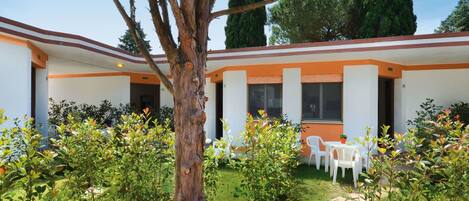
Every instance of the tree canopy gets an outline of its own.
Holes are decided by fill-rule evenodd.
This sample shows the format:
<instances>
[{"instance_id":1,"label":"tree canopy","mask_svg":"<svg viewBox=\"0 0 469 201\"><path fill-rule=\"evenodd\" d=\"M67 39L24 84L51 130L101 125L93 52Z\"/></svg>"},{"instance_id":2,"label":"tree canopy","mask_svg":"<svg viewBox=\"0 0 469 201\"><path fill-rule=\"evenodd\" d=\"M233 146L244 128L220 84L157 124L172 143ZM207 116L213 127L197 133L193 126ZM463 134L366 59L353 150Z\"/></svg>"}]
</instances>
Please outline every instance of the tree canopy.
<instances>
[{"instance_id":1,"label":"tree canopy","mask_svg":"<svg viewBox=\"0 0 469 201\"><path fill-rule=\"evenodd\" d=\"M271 8L269 22L272 29L272 35L269 39L269 44L280 44L291 43L312 42L344 39L344 35L342 34L345 23L345 15L347 0L330 0L326 1L322 0L281 0Z\"/></svg>"},{"instance_id":2,"label":"tree canopy","mask_svg":"<svg viewBox=\"0 0 469 201\"><path fill-rule=\"evenodd\" d=\"M417 25L416 21L417 17L413 12L413 4L412 0L375 0L371 1L355 0L351 0L347 14L347 24L348 38L366 38L405 35L412 35L416 32Z\"/></svg>"},{"instance_id":3,"label":"tree canopy","mask_svg":"<svg viewBox=\"0 0 469 201\"><path fill-rule=\"evenodd\" d=\"M254 10L242 13L232 14L228 16L227 23L225 29L225 33L226 37L225 44L227 49L247 47L262 46L266 46L266 36L264 32L264 26L266 23L267 18L266 15L265 7L261 7ZM241 6L262 1L263 0L230 0L228 4L229 8Z\"/></svg>"},{"instance_id":4,"label":"tree canopy","mask_svg":"<svg viewBox=\"0 0 469 201\"><path fill-rule=\"evenodd\" d=\"M455 8L452 12L446 19L441 22L441 25L434 31L437 33L454 32L469 31L469 0L460 0Z\"/></svg>"},{"instance_id":5,"label":"tree canopy","mask_svg":"<svg viewBox=\"0 0 469 201\"><path fill-rule=\"evenodd\" d=\"M141 54L136 44L133 39L129 30L127 30L124 35L123 35L119 38L119 42L118 47L134 54ZM144 40L144 44L145 48L149 51L153 50L152 49L150 45L150 41L149 40L145 40L146 36L146 34L144 33L140 23L139 21L137 24L136 22L136 28L138 33L142 38Z\"/></svg>"}]
</instances>

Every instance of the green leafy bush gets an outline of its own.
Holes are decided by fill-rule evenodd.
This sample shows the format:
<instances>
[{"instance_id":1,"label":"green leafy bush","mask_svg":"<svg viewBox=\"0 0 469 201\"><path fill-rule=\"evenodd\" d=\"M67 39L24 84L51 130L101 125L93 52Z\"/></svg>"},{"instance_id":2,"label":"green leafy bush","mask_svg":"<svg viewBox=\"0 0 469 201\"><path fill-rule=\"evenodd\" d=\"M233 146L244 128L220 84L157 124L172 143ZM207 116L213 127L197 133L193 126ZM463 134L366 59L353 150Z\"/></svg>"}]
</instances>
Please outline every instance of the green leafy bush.
<instances>
[{"instance_id":1,"label":"green leafy bush","mask_svg":"<svg viewBox=\"0 0 469 201\"><path fill-rule=\"evenodd\" d=\"M378 150L378 155L373 157L371 161L372 165L368 172L364 174L365 182L362 190L366 200L379 200L383 199L392 200L469 200L469 127L464 128L463 124L459 121L454 121L450 114L450 110L445 110L443 113L439 114L435 121L429 121L430 126L422 128L435 137L430 139L427 147L423 148L422 144L425 139L417 137L418 128L412 129L404 135L396 134L394 138L389 138L387 135L383 138L377 139L381 146ZM384 130L389 129L386 126Z\"/></svg>"},{"instance_id":2,"label":"green leafy bush","mask_svg":"<svg viewBox=\"0 0 469 201\"><path fill-rule=\"evenodd\" d=\"M3 129L0 133L0 166L2 169L2 174L0 174L0 200L44 200L50 197L51 189L54 185L54 176L56 168L54 164L55 153L49 150L39 150L43 148L42 141L42 136L34 127L34 123L32 119L26 119L23 121L15 120L15 127L8 129ZM7 120L0 109L0 125ZM7 192L11 189L17 189L17 194L11 194Z\"/></svg>"},{"instance_id":3,"label":"green leafy bush","mask_svg":"<svg viewBox=\"0 0 469 201\"><path fill-rule=\"evenodd\" d=\"M240 171L242 178L241 186L237 189L237 194L245 196L249 200L274 200L292 200L296 199L298 182L294 175L295 168L300 164L299 159L300 147L297 141L298 132L294 127L288 124L282 124L281 121L269 119L267 115L262 111L260 111L260 119L254 119L252 115L249 115L246 125L246 131L242 133L243 140L246 152L238 157L239 160L233 160L231 165Z\"/></svg>"},{"instance_id":4,"label":"green leafy bush","mask_svg":"<svg viewBox=\"0 0 469 201\"><path fill-rule=\"evenodd\" d=\"M75 120L83 121L90 118L97 122L97 126L110 126L116 124L120 118L121 115L129 115L132 111L132 107L128 104L124 105L122 104L118 107L114 107L110 102L106 100L102 101L100 105L96 106L87 104L77 104L76 102L70 101L61 100L60 102L56 102L52 99L49 99L50 108L48 113L49 117L49 123L53 126L58 126L62 124L68 124L68 117L69 115L73 116Z\"/></svg>"},{"instance_id":5,"label":"green leafy bush","mask_svg":"<svg viewBox=\"0 0 469 201\"><path fill-rule=\"evenodd\" d=\"M113 200L137 200L141 201L160 200L171 200L173 183L175 158L174 139L174 134L169 127L169 120L163 126L151 121L146 116L134 114L122 117L122 123L118 125L115 130L110 130L109 133L112 139L112 147L113 151L112 164L111 168L109 169L110 175L111 192L109 194Z\"/></svg>"}]
</instances>

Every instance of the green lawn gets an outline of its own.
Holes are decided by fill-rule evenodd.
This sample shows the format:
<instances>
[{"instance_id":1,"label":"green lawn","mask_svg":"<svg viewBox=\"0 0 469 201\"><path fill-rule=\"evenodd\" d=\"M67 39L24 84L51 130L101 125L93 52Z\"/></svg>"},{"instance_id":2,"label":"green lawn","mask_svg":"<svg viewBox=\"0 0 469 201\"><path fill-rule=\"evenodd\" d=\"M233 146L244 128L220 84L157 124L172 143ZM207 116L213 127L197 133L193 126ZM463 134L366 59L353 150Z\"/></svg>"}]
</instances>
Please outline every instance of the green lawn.
<instances>
[{"instance_id":1,"label":"green lawn","mask_svg":"<svg viewBox=\"0 0 469 201\"><path fill-rule=\"evenodd\" d=\"M309 201L310 200L319 201L326 200L330 200L339 196L346 197L348 193L352 191L353 185L351 171L346 172L346 177L342 179L340 169L338 173L339 173L336 186L332 184L332 179L329 175L329 173L325 173L323 167L318 171L312 166L301 165L297 171L297 177L301 180L299 193L301 197L301 200ZM247 200L241 197L234 197L233 191L241 183L241 175L235 170L226 167L221 169L221 179L215 200L225 201L223 200L237 201Z\"/></svg>"}]
</instances>

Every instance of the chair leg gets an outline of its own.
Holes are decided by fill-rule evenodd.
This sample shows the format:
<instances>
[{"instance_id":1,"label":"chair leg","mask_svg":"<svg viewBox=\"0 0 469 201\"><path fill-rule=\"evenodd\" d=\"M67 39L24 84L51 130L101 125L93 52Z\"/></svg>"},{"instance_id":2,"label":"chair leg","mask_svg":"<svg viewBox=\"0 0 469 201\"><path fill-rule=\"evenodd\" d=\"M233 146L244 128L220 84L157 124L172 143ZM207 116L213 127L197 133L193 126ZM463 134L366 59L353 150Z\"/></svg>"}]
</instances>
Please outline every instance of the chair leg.
<instances>
[{"instance_id":1,"label":"chair leg","mask_svg":"<svg viewBox=\"0 0 469 201\"><path fill-rule=\"evenodd\" d=\"M342 178L346 177L345 176L345 168L342 167Z\"/></svg>"},{"instance_id":2,"label":"chair leg","mask_svg":"<svg viewBox=\"0 0 469 201\"><path fill-rule=\"evenodd\" d=\"M330 177L334 176L333 175L334 169L335 168L333 164L334 163L334 159L330 159L329 162L330 160L330 165L329 163L330 169Z\"/></svg>"},{"instance_id":3,"label":"chair leg","mask_svg":"<svg viewBox=\"0 0 469 201\"><path fill-rule=\"evenodd\" d=\"M312 152L309 157L308 165L311 165L311 161L313 154Z\"/></svg>"},{"instance_id":4,"label":"chair leg","mask_svg":"<svg viewBox=\"0 0 469 201\"><path fill-rule=\"evenodd\" d=\"M357 175L358 177L356 167L352 167L353 175L353 180L355 189L357 186Z\"/></svg>"},{"instance_id":5,"label":"chair leg","mask_svg":"<svg viewBox=\"0 0 469 201\"><path fill-rule=\"evenodd\" d=\"M338 167L335 163L333 166L334 167L330 166L333 167L330 169L333 170L333 184L337 183L336 182L336 179L337 175Z\"/></svg>"},{"instance_id":6,"label":"chair leg","mask_svg":"<svg viewBox=\"0 0 469 201\"><path fill-rule=\"evenodd\" d=\"M316 168L318 171L320 167L321 157L320 155L316 154L315 159L316 164Z\"/></svg>"}]
</instances>

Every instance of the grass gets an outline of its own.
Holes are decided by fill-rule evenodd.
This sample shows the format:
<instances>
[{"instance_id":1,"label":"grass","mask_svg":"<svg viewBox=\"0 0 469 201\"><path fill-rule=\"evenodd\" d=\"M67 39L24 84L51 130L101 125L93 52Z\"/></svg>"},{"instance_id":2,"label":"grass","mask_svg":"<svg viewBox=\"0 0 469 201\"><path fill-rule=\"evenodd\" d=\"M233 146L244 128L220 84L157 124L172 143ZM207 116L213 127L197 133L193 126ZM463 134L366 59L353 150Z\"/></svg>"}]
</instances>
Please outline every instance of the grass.
<instances>
[{"instance_id":1,"label":"grass","mask_svg":"<svg viewBox=\"0 0 469 201\"><path fill-rule=\"evenodd\" d=\"M348 193L352 192L353 186L351 171L347 171L345 179L341 177L341 169L338 173L337 184L332 184L332 178L325 172L323 167L319 170L312 166L302 165L297 168L296 175L300 180L298 193L300 196L300 200L305 201L324 201L333 199L340 196L347 197ZM215 200L226 201L243 201L247 199L243 197L235 197L234 194L235 189L240 185L243 176L236 171L228 167L224 167L220 169L221 178ZM22 194L17 189L10 192L15 198ZM57 182L62 186L63 184L63 179Z\"/></svg>"},{"instance_id":2,"label":"grass","mask_svg":"<svg viewBox=\"0 0 469 201\"><path fill-rule=\"evenodd\" d=\"M328 173L324 172L324 167L317 171L314 166L301 165L297 170L296 175L301 181L299 188L299 193L302 201L321 201L330 200L340 196L347 197L347 194L351 192L353 188L352 176L351 171L347 171L345 179L341 177L341 169L338 173L337 184L333 185L332 180ZM220 200L241 201L246 199L242 197L235 197L233 193L236 187L240 185L242 177L237 171L226 167L220 169L221 179L215 200Z\"/></svg>"}]
</instances>

